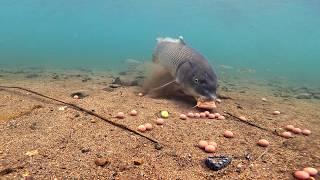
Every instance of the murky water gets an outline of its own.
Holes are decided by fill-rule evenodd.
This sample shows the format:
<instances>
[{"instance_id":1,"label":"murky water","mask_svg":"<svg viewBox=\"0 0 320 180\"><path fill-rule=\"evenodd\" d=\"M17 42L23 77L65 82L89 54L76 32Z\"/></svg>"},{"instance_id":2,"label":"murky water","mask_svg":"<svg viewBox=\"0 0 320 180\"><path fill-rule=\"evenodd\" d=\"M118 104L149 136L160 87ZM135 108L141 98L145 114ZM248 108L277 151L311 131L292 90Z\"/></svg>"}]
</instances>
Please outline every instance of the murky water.
<instances>
[{"instance_id":1,"label":"murky water","mask_svg":"<svg viewBox=\"0 0 320 180\"><path fill-rule=\"evenodd\" d=\"M283 83L293 83L299 86L313 86L320 87L320 49L320 0L269 0L261 1L247 0L243 1L231 0L204 0L198 1L188 0L176 2L167 0L155 1L142 0L138 1L128 0L98 0L94 1L84 0L57 0L53 1L45 0L0 0L0 64L1 68L30 66L65 68L74 67L97 68L101 70L120 69L128 58L140 61L150 61L156 38L160 36L176 37L182 35L187 43L205 55L218 71L218 75L223 76L222 72L236 76L244 75L267 80L279 81Z\"/></svg>"}]
</instances>

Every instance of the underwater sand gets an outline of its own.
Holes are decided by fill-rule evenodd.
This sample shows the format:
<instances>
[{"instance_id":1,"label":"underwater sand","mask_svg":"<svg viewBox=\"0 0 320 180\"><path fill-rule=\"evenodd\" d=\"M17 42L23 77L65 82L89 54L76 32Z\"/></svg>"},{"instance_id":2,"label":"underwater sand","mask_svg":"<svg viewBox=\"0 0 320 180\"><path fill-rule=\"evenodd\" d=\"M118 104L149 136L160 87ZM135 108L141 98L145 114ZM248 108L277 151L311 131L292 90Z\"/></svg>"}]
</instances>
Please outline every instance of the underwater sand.
<instances>
[{"instance_id":1,"label":"underwater sand","mask_svg":"<svg viewBox=\"0 0 320 180\"><path fill-rule=\"evenodd\" d=\"M262 179L292 179L293 171L310 166L320 169L320 111L320 101L316 99L296 99L282 88L276 85L272 86L263 82L253 82L231 78L223 80L218 92L233 99L222 99L222 103L217 105L219 113L226 111L237 116L244 116L252 122L271 131L282 132L284 127L289 124L302 128L307 128L313 132L310 136L297 135L291 139L285 139L270 132L259 129L237 121L234 117L227 116L226 120L190 119L184 121L179 119L180 114L198 110L191 107L195 104L176 99L152 98L147 96L141 97L137 95L140 90L138 86L125 86L117 88L106 88L118 73L99 73L87 71L52 72L1 72L0 85L21 86L64 101L75 104L97 113L111 120L125 125L130 128L135 129L141 124L149 122L156 128L143 134L158 140L164 147L160 150L155 149L154 144L146 139L109 124L102 120L71 108L61 111L57 109L65 105L19 90L0 89L0 179L17 179L29 174L35 179L71 178L84 179ZM218 148L215 154L221 154L234 157L231 164L220 171L212 171L205 167L203 160L209 155L195 146L199 140L212 140L218 143ZM154 122L160 110L167 110L171 115L163 126L157 126ZM70 94L82 90L90 95L82 99L73 99ZM107 158L110 163L102 167L96 165L94 161L100 157ZM256 142L262 138L266 139L272 144L266 148L257 146ZM225 130L231 130L235 135L234 139L225 139L222 135ZM126 113L126 118L122 119L111 118L121 111ZM134 108L138 111L138 117L132 117L127 114ZM282 114L275 116L271 114L278 109ZM34 150L38 152L31 156L25 154ZM267 98L267 102L262 102L261 97ZM133 163L137 161L140 166Z\"/></svg>"}]
</instances>

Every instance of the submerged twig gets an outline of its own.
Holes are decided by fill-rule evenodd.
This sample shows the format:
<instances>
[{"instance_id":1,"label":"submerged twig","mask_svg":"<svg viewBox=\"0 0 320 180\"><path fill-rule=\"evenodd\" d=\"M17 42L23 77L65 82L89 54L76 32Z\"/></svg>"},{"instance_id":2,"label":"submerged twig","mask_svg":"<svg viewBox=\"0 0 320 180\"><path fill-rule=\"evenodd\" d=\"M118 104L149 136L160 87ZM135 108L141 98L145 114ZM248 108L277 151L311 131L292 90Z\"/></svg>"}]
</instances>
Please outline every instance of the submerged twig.
<instances>
[{"instance_id":1,"label":"submerged twig","mask_svg":"<svg viewBox=\"0 0 320 180\"><path fill-rule=\"evenodd\" d=\"M280 136L277 132L272 130L268 129L265 128L255 124L248 121L244 120L237 116L225 111L225 113L233 117L238 121L246 124L260 129L266 131L271 132L271 133L276 135L279 136Z\"/></svg>"},{"instance_id":2,"label":"submerged twig","mask_svg":"<svg viewBox=\"0 0 320 180\"><path fill-rule=\"evenodd\" d=\"M160 146L162 147L158 141L154 139L144 135L122 124L117 123L110 120L102 116L91 111L81 107L74 104L65 102L61 100L56 99L42 94L25 88L13 86L4 86L0 85L0 88L15 89L23 90L28 92L42 97L45 98L70 106L77 110L87 113L100 119L103 120L108 123L115 126L127 131L131 132L144 138L145 138L154 143L156 143L156 146L160 147Z\"/></svg>"}]
</instances>

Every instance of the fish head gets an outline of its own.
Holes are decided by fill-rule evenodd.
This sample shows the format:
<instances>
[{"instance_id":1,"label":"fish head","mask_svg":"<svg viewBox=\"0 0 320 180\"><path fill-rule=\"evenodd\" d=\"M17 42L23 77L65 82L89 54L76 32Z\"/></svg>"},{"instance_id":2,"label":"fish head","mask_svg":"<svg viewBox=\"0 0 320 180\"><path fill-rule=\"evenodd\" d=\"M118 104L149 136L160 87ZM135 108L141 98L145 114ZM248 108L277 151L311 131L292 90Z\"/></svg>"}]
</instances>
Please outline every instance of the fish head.
<instances>
[{"instance_id":1,"label":"fish head","mask_svg":"<svg viewBox=\"0 0 320 180\"><path fill-rule=\"evenodd\" d=\"M184 89L185 93L190 95L197 99L208 100L215 100L217 97L217 89L218 85L217 81L217 77L215 73L210 65L205 63L201 63L197 62L197 63L188 61L190 62L185 63L180 67L180 71L177 75L178 81Z\"/></svg>"}]
</instances>

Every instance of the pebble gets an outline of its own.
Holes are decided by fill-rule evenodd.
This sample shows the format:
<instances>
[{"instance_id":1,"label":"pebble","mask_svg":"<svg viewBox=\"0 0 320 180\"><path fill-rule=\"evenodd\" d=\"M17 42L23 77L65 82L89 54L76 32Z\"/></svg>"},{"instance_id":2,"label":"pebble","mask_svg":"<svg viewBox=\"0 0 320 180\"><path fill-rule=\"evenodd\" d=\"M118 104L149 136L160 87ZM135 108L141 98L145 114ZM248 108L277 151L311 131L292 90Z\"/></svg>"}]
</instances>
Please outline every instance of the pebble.
<instances>
[{"instance_id":1,"label":"pebble","mask_svg":"<svg viewBox=\"0 0 320 180\"><path fill-rule=\"evenodd\" d=\"M220 116L220 113L214 113L215 116L218 117Z\"/></svg>"},{"instance_id":2,"label":"pebble","mask_svg":"<svg viewBox=\"0 0 320 180\"><path fill-rule=\"evenodd\" d=\"M223 135L228 138L233 138L234 136L234 134L230 131L225 131Z\"/></svg>"},{"instance_id":3,"label":"pebble","mask_svg":"<svg viewBox=\"0 0 320 180\"><path fill-rule=\"evenodd\" d=\"M164 123L164 119L160 118L157 118L155 121L156 124L159 125L163 125Z\"/></svg>"},{"instance_id":4,"label":"pebble","mask_svg":"<svg viewBox=\"0 0 320 180\"><path fill-rule=\"evenodd\" d=\"M314 168L310 167L307 167L302 170L306 172L311 176L314 176L318 174L318 170Z\"/></svg>"},{"instance_id":5,"label":"pebble","mask_svg":"<svg viewBox=\"0 0 320 180\"><path fill-rule=\"evenodd\" d=\"M79 99L79 96L78 95L74 95L73 98L75 99Z\"/></svg>"},{"instance_id":6,"label":"pebble","mask_svg":"<svg viewBox=\"0 0 320 180\"><path fill-rule=\"evenodd\" d=\"M244 120L246 120L246 117L242 116L240 116L239 119Z\"/></svg>"},{"instance_id":7,"label":"pebble","mask_svg":"<svg viewBox=\"0 0 320 180\"><path fill-rule=\"evenodd\" d=\"M302 134L307 136L311 134L311 131L307 129L303 129L302 132Z\"/></svg>"},{"instance_id":8,"label":"pebble","mask_svg":"<svg viewBox=\"0 0 320 180\"><path fill-rule=\"evenodd\" d=\"M95 123L97 121L95 119L91 119L90 121L91 123Z\"/></svg>"},{"instance_id":9,"label":"pebble","mask_svg":"<svg viewBox=\"0 0 320 180\"><path fill-rule=\"evenodd\" d=\"M215 146L211 145L207 145L206 147L205 145L205 151L209 153L213 153L215 150L216 149Z\"/></svg>"},{"instance_id":10,"label":"pebble","mask_svg":"<svg viewBox=\"0 0 320 180\"><path fill-rule=\"evenodd\" d=\"M265 98L260 99L265 102L268 100Z\"/></svg>"},{"instance_id":11,"label":"pebble","mask_svg":"<svg viewBox=\"0 0 320 180\"><path fill-rule=\"evenodd\" d=\"M214 146L215 147L217 147L217 143L213 141L211 141L207 144Z\"/></svg>"},{"instance_id":12,"label":"pebble","mask_svg":"<svg viewBox=\"0 0 320 180\"><path fill-rule=\"evenodd\" d=\"M184 114L180 114L179 118L182 120L186 120L187 118L188 117Z\"/></svg>"},{"instance_id":13,"label":"pebble","mask_svg":"<svg viewBox=\"0 0 320 180\"><path fill-rule=\"evenodd\" d=\"M134 165L138 165L138 166L143 164L143 160L141 159L135 159L133 162Z\"/></svg>"},{"instance_id":14,"label":"pebble","mask_svg":"<svg viewBox=\"0 0 320 180\"><path fill-rule=\"evenodd\" d=\"M288 125L284 128L287 130L292 131L295 127L292 125Z\"/></svg>"},{"instance_id":15,"label":"pebble","mask_svg":"<svg viewBox=\"0 0 320 180\"><path fill-rule=\"evenodd\" d=\"M143 95L143 93L138 93L138 96L142 97Z\"/></svg>"},{"instance_id":16,"label":"pebble","mask_svg":"<svg viewBox=\"0 0 320 180\"><path fill-rule=\"evenodd\" d=\"M143 126L145 126L146 130L152 130L153 126L151 125L153 124L147 123Z\"/></svg>"},{"instance_id":17,"label":"pebble","mask_svg":"<svg viewBox=\"0 0 320 180\"><path fill-rule=\"evenodd\" d=\"M103 166L109 163L109 160L105 158L98 158L94 161L97 166Z\"/></svg>"},{"instance_id":18,"label":"pebble","mask_svg":"<svg viewBox=\"0 0 320 180\"><path fill-rule=\"evenodd\" d=\"M225 120L225 116L220 115L219 117L218 115L218 120Z\"/></svg>"},{"instance_id":19,"label":"pebble","mask_svg":"<svg viewBox=\"0 0 320 180\"><path fill-rule=\"evenodd\" d=\"M59 107L58 110L62 111L66 110L67 106L61 106L63 107Z\"/></svg>"},{"instance_id":20,"label":"pebble","mask_svg":"<svg viewBox=\"0 0 320 180\"><path fill-rule=\"evenodd\" d=\"M291 132L286 131L282 133L281 136L287 138L292 138L293 136Z\"/></svg>"},{"instance_id":21,"label":"pebble","mask_svg":"<svg viewBox=\"0 0 320 180\"><path fill-rule=\"evenodd\" d=\"M280 113L280 111L275 111L274 110L273 115L279 115Z\"/></svg>"},{"instance_id":22,"label":"pebble","mask_svg":"<svg viewBox=\"0 0 320 180\"><path fill-rule=\"evenodd\" d=\"M161 111L160 114L162 118L168 118L169 116L169 115L168 111Z\"/></svg>"},{"instance_id":23,"label":"pebble","mask_svg":"<svg viewBox=\"0 0 320 180\"><path fill-rule=\"evenodd\" d=\"M209 145L207 141L201 140L200 140L198 144L198 146L199 148L204 149L205 147Z\"/></svg>"},{"instance_id":24,"label":"pebble","mask_svg":"<svg viewBox=\"0 0 320 180\"><path fill-rule=\"evenodd\" d=\"M295 128L291 131L296 134L299 134L303 131L299 128Z\"/></svg>"},{"instance_id":25,"label":"pebble","mask_svg":"<svg viewBox=\"0 0 320 180\"><path fill-rule=\"evenodd\" d=\"M116 116L117 118L122 119L125 117L124 113L122 112L118 112Z\"/></svg>"},{"instance_id":26,"label":"pebble","mask_svg":"<svg viewBox=\"0 0 320 180\"><path fill-rule=\"evenodd\" d=\"M131 116L136 116L137 115L137 111L136 110L132 110L130 113Z\"/></svg>"},{"instance_id":27,"label":"pebble","mask_svg":"<svg viewBox=\"0 0 320 180\"><path fill-rule=\"evenodd\" d=\"M190 118L193 118L194 116L195 115L191 112L190 112L186 115Z\"/></svg>"},{"instance_id":28,"label":"pebble","mask_svg":"<svg viewBox=\"0 0 320 180\"><path fill-rule=\"evenodd\" d=\"M264 139L260 139L257 144L260 146L265 147L269 146L270 143L266 140Z\"/></svg>"},{"instance_id":29,"label":"pebble","mask_svg":"<svg viewBox=\"0 0 320 180\"><path fill-rule=\"evenodd\" d=\"M206 111L204 112L207 117L210 113L209 111L208 111Z\"/></svg>"},{"instance_id":30,"label":"pebble","mask_svg":"<svg viewBox=\"0 0 320 180\"><path fill-rule=\"evenodd\" d=\"M213 114L209 114L208 117L210 119L214 119L216 116Z\"/></svg>"},{"instance_id":31,"label":"pebble","mask_svg":"<svg viewBox=\"0 0 320 180\"><path fill-rule=\"evenodd\" d=\"M139 127L138 125L138 130L141 132L145 132L146 130L146 129L145 125L140 125Z\"/></svg>"},{"instance_id":32,"label":"pebble","mask_svg":"<svg viewBox=\"0 0 320 180\"><path fill-rule=\"evenodd\" d=\"M221 103L223 101L220 99L216 99L216 102Z\"/></svg>"},{"instance_id":33,"label":"pebble","mask_svg":"<svg viewBox=\"0 0 320 180\"><path fill-rule=\"evenodd\" d=\"M200 114L199 113L195 113L194 116L196 118L200 118Z\"/></svg>"},{"instance_id":34,"label":"pebble","mask_svg":"<svg viewBox=\"0 0 320 180\"><path fill-rule=\"evenodd\" d=\"M205 118L206 116L207 115L203 112L201 112L200 115L201 118Z\"/></svg>"},{"instance_id":35,"label":"pebble","mask_svg":"<svg viewBox=\"0 0 320 180\"><path fill-rule=\"evenodd\" d=\"M297 171L294 173L294 177L300 180L303 180L311 178L310 177L309 173L304 171Z\"/></svg>"}]
</instances>

